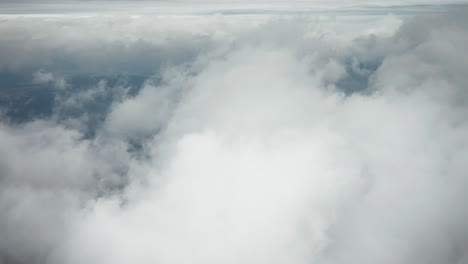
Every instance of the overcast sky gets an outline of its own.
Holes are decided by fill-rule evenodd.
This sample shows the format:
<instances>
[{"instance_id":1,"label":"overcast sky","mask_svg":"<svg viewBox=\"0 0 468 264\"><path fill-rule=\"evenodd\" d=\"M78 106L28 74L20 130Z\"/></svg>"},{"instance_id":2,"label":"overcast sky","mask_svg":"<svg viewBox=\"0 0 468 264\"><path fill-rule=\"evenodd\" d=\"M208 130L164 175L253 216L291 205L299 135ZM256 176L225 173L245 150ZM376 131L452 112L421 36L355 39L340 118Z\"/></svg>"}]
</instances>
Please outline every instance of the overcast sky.
<instances>
[{"instance_id":1,"label":"overcast sky","mask_svg":"<svg viewBox=\"0 0 468 264\"><path fill-rule=\"evenodd\" d=\"M7 3L33 3L37 5L52 3L69 3L84 2L103 3L107 2L122 3L136 3L140 2L153 3L204 3L217 4L221 3L226 4L255 4L259 3L264 4L288 4L292 5L297 4L305 4L325 6L348 6L371 5L400 5L431 4L444 4L467 3L467 0L409 0L405 1L399 0L356 0L352 1L346 0L296 0L291 1L281 0L203 0L127 0L123 1L119 0L50 0L46 1L38 0L1 0L0 2Z\"/></svg>"},{"instance_id":2,"label":"overcast sky","mask_svg":"<svg viewBox=\"0 0 468 264\"><path fill-rule=\"evenodd\" d=\"M226 10L243 10L243 13L257 13L267 11L273 11L277 13L302 13L306 12L313 13L326 11L331 12L360 12L361 14L386 13L414 14L433 11L438 9L457 8L450 5L463 5L468 4L468 0L409 0L405 1L397 0L358 0L354 1L342 0L312 0L294 1L274 0L270 1L264 0L256 0L252 1L242 0L136 0L119 1L113 0L96 1L92 0L52 0L48 1L30 0L0 0L0 14L67 14L74 13L101 14L108 13L131 14L167 13L174 14L204 14ZM425 7L415 5L424 5Z\"/></svg>"}]
</instances>

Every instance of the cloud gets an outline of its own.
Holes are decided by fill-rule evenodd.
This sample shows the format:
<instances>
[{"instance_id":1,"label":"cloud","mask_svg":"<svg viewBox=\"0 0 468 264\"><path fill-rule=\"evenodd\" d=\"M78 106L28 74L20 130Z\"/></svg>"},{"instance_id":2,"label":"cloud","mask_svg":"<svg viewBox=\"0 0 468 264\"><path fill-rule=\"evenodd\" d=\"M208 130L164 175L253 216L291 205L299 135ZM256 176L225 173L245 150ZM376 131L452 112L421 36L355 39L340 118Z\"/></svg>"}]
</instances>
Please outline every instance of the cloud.
<instances>
[{"instance_id":1,"label":"cloud","mask_svg":"<svg viewBox=\"0 0 468 264\"><path fill-rule=\"evenodd\" d=\"M82 20L71 17L53 18L7 18L0 29L12 35L0 44L16 54L26 45L31 55L6 57L2 68L12 72L26 72L33 82L52 85L63 76L67 87L56 90L53 114L49 117L17 124L3 122L0 128L0 210L0 263L202 263L321 263L325 264L358 263L465 263L467 259L468 213L463 206L468 185L466 159L468 155L468 130L464 46L468 34L466 13L458 12L437 16L424 16L405 21L396 16L372 17L322 17L251 15L248 19L228 16L122 17L114 16ZM99 115L93 136L86 135L87 121L73 126L74 119ZM142 74L146 80L137 85L130 82L132 74ZM59 46L66 61L53 59ZM97 69L100 75L92 77L90 69ZM39 41L22 41L43 36ZM103 106L93 112L92 105ZM33 20L37 25L26 28Z\"/></svg>"},{"instance_id":2,"label":"cloud","mask_svg":"<svg viewBox=\"0 0 468 264\"><path fill-rule=\"evenodd\" d=\"M13 261L14 263L43 262L48 253L61 243L63 235L67 233L66 220L68 212L80 208L80 203L99 196L124 185L127 155L121 148L120 144L106 147L102 145L98 147L85 140L80 140L80 135L53 123L42 121L36 121L16 127L7 126L2 124L0 128L0 141L2 145L0 167L1 174L0 207L3 213L0 219L0 251L2 263Z\"/></svg>"},{"instance_id":3,"label":"cloud","mask_svg":"<svg viewBox=\"0 0 468 264\"><path fill-rule=\"evenodd\" d=\"M62 77L55 77L52 72L47 72L39 70L40 71L35 72L34 75L33 83L41 84L45 84L52 83L54 87L62 89L63 89L67 86L65 79Z\"/></svg>"},{"instance_id":4,"label":"cloud","mask_svg":"<svg viewBox=\"0 0 468 264\"><path fill-rule=\"evenodd\" d=\"M108 133L128 139L135 139L147 137L157 134L167 121L169 119L176 100L176 90L171 87L157 87L150 84L146 84L137 96L115 104L107 117L105 127ZM148 113L152 113L148 118L146 122L141 122L141 117L148 115Z\"/></svg>"}]
</instances>

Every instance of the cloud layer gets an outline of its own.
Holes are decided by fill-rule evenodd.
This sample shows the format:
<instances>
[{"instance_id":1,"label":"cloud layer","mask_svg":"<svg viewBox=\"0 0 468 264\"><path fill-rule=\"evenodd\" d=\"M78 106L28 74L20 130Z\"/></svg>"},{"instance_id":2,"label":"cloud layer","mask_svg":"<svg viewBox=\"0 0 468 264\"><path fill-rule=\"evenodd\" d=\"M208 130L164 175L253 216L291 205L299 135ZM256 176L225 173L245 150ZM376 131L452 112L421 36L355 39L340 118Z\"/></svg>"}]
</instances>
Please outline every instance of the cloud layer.
<instances>
[{"instance_id":1,"label":"cloud layer","mask_svg":"<svg viewBox=\"0 0 468 264\"><path fill-rule=\"evenodd\" d=\"M405 20L395 16L351 17L251 15L247 17L214 15L204 16L92 16L84 20L76 17L27 17L5 16L0 24L0 44L2 83L0 100L3 114L0 134L0 263L45 263L49 264L200 263L313 263L330 264L355 263L458 263L468 263L468 213L463 203L467 197L468 122L467 85L468 60L464 43L468 42L468 15L461 11L437 16L423 16ZM49 112L27 114L32 101L42 100L36 91L47 91Z\"/></svg>"}]
</instances>

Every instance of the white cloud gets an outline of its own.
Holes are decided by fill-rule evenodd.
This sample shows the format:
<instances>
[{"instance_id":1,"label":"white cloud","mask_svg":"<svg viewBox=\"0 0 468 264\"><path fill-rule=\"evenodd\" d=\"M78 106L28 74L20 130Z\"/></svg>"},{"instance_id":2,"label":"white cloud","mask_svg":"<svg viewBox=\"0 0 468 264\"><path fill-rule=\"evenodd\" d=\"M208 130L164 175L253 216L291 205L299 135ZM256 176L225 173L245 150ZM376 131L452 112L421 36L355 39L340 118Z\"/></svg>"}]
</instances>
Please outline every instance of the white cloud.
<instances>
[{"instance_id":1,"label":"white cloud","mask_svg":"<svg viewBox=\"0 0 468 264\"><path fill-rule=\"evenodd\" d=\"M0 128L0 170L1 174L0 205L6 212L0 219L0 238L0 254L9 262L71 263L164 263L321 263L325 264L358 263L463 263L467 258L468 213L463 206L467 186L468 127L465 86L468 64L463 60L468 21L465 15L455 13L443 16L419 18L406 23L394 16L374 20L375 26L368 26L368 18L348 18L252 16L248 18L216 16L154 18L144 17L136 19L112 17L96 18L86 22L67 17L41 23L53 30L29 31L22 26L37 18L8 20L2 30L26 30L28 36L56 36L33 46L48 51L60 46L79 62L98 68L128 59L136 66L147 57L168 61L156 64L161 73L147 81L137 95L117 97L95 138L83 139L80 133L54 121L37 121L18 126L3 124ZM74 97L78 103L116 88L103 83ZM45 71L35 73L36 82L52 82L56 75ZM128 141L140 137L147 138L138 150L131 150ZM13 38L0 43L15 48ZM75 35L69 34L58 25L72 28ZM343 81L354 89L354 93L343 89ZM79 39L92 29L91 38ZM181 51L191 55L179 57Z\"/></svg>"}]
</instances>

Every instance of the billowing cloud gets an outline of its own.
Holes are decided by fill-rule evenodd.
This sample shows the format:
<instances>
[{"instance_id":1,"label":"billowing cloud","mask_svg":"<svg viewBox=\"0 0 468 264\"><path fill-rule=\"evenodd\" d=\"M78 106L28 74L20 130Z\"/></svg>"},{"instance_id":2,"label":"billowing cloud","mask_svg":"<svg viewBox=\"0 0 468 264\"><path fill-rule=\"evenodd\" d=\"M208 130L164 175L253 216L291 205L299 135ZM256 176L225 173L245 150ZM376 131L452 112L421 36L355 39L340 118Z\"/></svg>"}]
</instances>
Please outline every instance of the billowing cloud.
<instances>
[{"instance_id":1,"label":"billowing cloud","mask_svg":"<svg viewBox=\"0 0 468 264\"><path fill-rule=\"evenodd\" d=\"M317 263L326 264L359 263L466 263L468 259L468 212L464 207L468 182L466 161L468 157L467 82L468 63L464 45L468 40L466 11L429 15L407 19L396 16L289 16L265 15L233 16L92 16L85 20L75 17L4 17L0 29L8 38L0 40L2 72L22 92L19 96L2 86L2 97L14 98L28 95L27 81L36 90L55 85L50 115L18 121L7 111L0 128L0 263L99 264L149 263ZM4 104L6 110L24 106Z\"/></svg>"}]
</instances>

